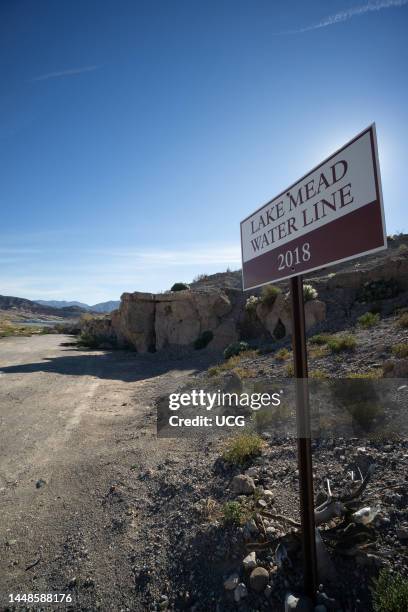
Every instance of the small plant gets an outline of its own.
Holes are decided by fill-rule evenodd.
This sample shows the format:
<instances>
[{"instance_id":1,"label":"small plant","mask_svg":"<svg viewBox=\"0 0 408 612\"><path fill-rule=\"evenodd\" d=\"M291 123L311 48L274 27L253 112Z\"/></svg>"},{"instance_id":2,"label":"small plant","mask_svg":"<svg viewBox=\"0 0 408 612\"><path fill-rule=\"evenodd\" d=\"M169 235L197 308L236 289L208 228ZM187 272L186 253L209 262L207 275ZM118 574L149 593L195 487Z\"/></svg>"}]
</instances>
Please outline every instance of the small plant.
<instances>
[{"instance_id":1,"label":"small plant","mask_svg":"<svg viewBox=\"0 0 408 612\"><path fill-rule=\"evenodd\" d=\"M365 328L369 328L373 327L378 324L379 320L380 322L380 317L379 313L367 312L365 314L361 315L358 319L358 323L361 327Z\"/></svg>"},{"instance_id":2,"label":"small plant","mask_svg":"<svg viewBox=\"0 0 408 612\"><path fill-rule=\"evenodd\" d=\"M246 513L244 509L239 502L235 501L229 501L222 505L222 509L223 523L228 524L241 525L244 521Z\"/></svg>"},{"instance_id":3,"label":"small plant","mask_svg":"<svg viewBox=\"0 0 408 612\"><path fill-rule=\"evenodd\" d=\"M257 456L261 453L264 444L261 438L258 434L245 432L231 438L227 443L224 451L222 455L223 459L227 462L234 465L244 465L251 459Z\"/></svg>"},{"instance_id":4,"label":"small plant","mask_svg":"<svg viewBox=\"0 0 408 612\"><path fill-rule=\"evenodd\" d=\"M91 335L91 334L86 332L82 332L79 336L77 343L79 347L80 346L88 348L94 349L98 347L98 342L95 336Z\"/></svg>"},{"instance_id":5,"label":"small plant","mask_svg":"<svg viewBox=\"0 0 408 612\"><path fill-rule=\"evenodd\" d=\"M408 610L408 579L397 573L392 573L387 570L382 570L377 578L374 582L374 588L372 589L373 599L373 608L374 612L403 612Z\"/></svg>"},{"instance_id":6,"label":"small plant","mask_svg":"<svg viewBox=\"0 0 408 612\"><path fill-rule=\"evenodd\" d=\"M230 357L238 355L243 352L249 350L249 346L248 343L241 341L237 342L235 342L229 345L228 345L224 351L224 357L227 361Z\"/></svg>"},{"instance_id":7,"label":"small plant","mask_svg":"<svg viewBox=\"0 0 408 612\"><path fill-rule=\"evenodd\" d=\"M279 361L284 361L288 359L290 355L290 351L286 348L282 348L278 350L275 355L275 359Z\"/></svg>"},{"instance_id":8,"label":"small plant","mask_svg":"<svg viewBox=\"0 0 408 612\"><path fill-rule=\"evenodd\" d=\"M294 368L293 363L289 363L286 367L285 370L287 378L288 377L294 377Z\"/></svg>"},{"instance_id":9,"label":"small plant","mask_svg":"<svg viewBox=\"0 0 408 612\"><path fill-rule=\"evenodd\" d=\"M406 312L401 315L397 321L397 325L402 328L407 330L408 326L408 312Z\"/></svg>"},{"instance_id":10,"label":"small plant","mask_svg":"<svg viewBox=\"0 0 408 612\"><path fill-rule=\"evenodd\" d=\"M256 296L251 295L246 301L245 307L245 311L249 314L252 315L256 313L256 308L259 303L259 298Z\"/></svg>"},{"instance_id":11,"label":"small plant","mask_svg":"<svg viewBox=\"0 0 408 612\"><path fill-rule=\"evenodd\" d=\"M202 273L193 278L193 282L195 283L196 282L207 280L209 279L209 275L204 273Z\"/></svg>"},{"instance_id":12,"label":"small plant","mask_svg":"<svg viewBox=\"0 0 408 612\"><path fill-rule=\"evenodd\" d=\"M315 369L316 370L311 370L309 373L309 377L315 379L328 379L329 377L329 375L325 372L323 370Z\"/></svg>"},{"instance_id":13,"label":"small plant","mask_svg":"<svg viewBox=\"0 0 408 612\"><path fill-rule=\"evenodd\" d=\"M186 283L181 282L178 282L174 283L170 290L170 291L175 292L187 290L191 289L190 288Z\"/></svg>"},{"instance_id":14,"label":"small plant","mask_svg":"<svg viewBox=\"0 0 408 612\"><path fill-rule=\"evenodd\" d=\"M308 284L304 284L303 286L303 290L304 302L307 302L315 299L319 296L317 291L312 285Z\"/></svg>"},{"instance_id":15,"label":"small plant","mask_svg":"<svg viewBox=\"0 0 408 612\"><path fill-rule=\"evenodd\" d=\"M213 332L209 330L206 330L201 333L199 337L195 340L194 344L194 348L197 350L203 349L204 348L210 343L214 336Z\"/></svg>"},{"instance_id":16,"label":"small plant","mask_svg":"<svg viewBox=\"0 0 408 612\"><path fill-rule=\"evenodd\" d=\"M328 340L330 339L330 335L328 334L318 334L309 338L309 342L312 344L317 345L323 345L327 344Z\"/></svg>"},{"instance_id":17,"label":"small plant","mask_svg":"<svg viewBox=\"0 0 408 612\"><path fill-rule=\"evenodd\" d=\"M328 340L327 344L329 348L333 353L337 353L345 351L350 351L355 349L357 343L355 337L350 334L344 334L337 336L333 336Z\"/></svg>"},{"instance_id":18,"label":"small plant","mask_svg":"<svg viewBox=\"0 0 408 612\"><path fill-rule=\"evenodd\" d=\"M382 374L382 370L383 369L379 368L378 369L374 369L368 370L364 372L350 373L347 376L348 379L353 379L357 380L360 379L364 380L375 379L381 378Z\"/></svg>"},{"instance_id":19,"label":"small plant","mask_svg":"<svg viewBox=\"0 0 408 612\"><path fill-rule=\"evenodd\" d=\"M408 357L408 343L401 343L397 344L392 347L392 354L399 358L404 358Z\"/></svg>"},{"instance_id":20,"label":"small plant","mask_svg":"<svg viewBox=\"0 0 408 612\"><path fill-rule=\"evenodd\" d=\"M262 288L260 300L265 306L272 307L277 297L281 292L280 288L273 285L267 285Z\"/></svg>"}]
</instances>

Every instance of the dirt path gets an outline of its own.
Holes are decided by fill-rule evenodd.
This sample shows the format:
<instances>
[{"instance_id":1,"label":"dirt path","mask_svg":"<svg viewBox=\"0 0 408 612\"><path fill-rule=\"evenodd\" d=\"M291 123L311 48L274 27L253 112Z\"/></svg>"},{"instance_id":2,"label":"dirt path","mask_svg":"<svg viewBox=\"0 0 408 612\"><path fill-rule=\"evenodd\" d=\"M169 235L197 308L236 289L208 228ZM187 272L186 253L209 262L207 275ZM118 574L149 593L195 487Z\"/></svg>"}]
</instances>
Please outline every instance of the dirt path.
<instances>
[{"instance_id":1,"label":"dirt path","mask_svg":"<svg viewBox=\"0 0 408 612\"><path fill-rule=\"evenodd\" d=\"M165 538L165 517L161 517L161 529L155 533L154 489L149 482L149 475L167 465L185 464L196 451L193 441L156 440L156 421L153 406L154 399L164 393L169 393L204 365L204 361L167 361L151 354L145 357L125 352L81 351L69 345L71 338L55 335L0 339L0 497L1 511L0 540L1 608L7 605L9 593L71 593L74 599L72 610L146 610L148 606L143 586L143 563L135 563L154 553L158 565L163 562L160 550ZM158 584L156 590L165 592L167 586Z\"/></svg>"}]
</instances>

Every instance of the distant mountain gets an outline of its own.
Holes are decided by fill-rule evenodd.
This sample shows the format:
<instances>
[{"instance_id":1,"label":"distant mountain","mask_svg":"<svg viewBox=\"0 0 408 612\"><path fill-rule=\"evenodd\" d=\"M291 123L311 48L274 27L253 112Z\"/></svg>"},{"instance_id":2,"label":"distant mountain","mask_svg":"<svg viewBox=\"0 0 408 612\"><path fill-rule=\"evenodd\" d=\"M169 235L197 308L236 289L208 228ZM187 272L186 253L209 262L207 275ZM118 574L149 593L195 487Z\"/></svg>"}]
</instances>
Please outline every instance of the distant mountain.
<instances>
[{"instance_id":1,"label":"distant mountain","mask_svg":"<svg viewBox=\"0 0 408 612\"><path fill-rule=\"evenodd\" d=\"M88 310L75 306L57 308L44 304L40 304L36 302L26 299L13 296L4 296L0 295L0 310L11 311L21 313L50 316L52 317L77 318Z\"/></svg>"},{"instance_id":2,"label":"distant mountain","mask_svg":"<svg viewBox=\"0 0 408 612\"><path fill-rule=\"evenodd\" d=\"M54 300L35 300L36 303L41 305L48 306L55 308L64 308L74 306L87 310L91 309L87 304L77 301L68 301L60 300L62 301Z\"/></svg>"},{"instance_id":3,"label":"distant mountain","mask_svg":"<svg viewBox=\"0 0 408 612\"><path fill-rule=\"evenodd\" d=\"M94 305L90 305L80 302L76 301L52 300L47 301L43 300L36 300L36 303L45 306L47 306L58 309L67 308L77 307L83 310L101 313L109 313L119 307L121 301L110 301L99 303Z\"/></svg>"},{"instance_id":4,"label":"distant mountain","mask_svg":"<svg viewBox=\"0 0 408 612\"><path fill-rule=\"evenodd\" d=\"M118 300L113 300L111 301L110 301L99 303L89 307L92 311L100 313L109 313L116 309L120 306L120 301Z\"/></svg>"}]
</instances>

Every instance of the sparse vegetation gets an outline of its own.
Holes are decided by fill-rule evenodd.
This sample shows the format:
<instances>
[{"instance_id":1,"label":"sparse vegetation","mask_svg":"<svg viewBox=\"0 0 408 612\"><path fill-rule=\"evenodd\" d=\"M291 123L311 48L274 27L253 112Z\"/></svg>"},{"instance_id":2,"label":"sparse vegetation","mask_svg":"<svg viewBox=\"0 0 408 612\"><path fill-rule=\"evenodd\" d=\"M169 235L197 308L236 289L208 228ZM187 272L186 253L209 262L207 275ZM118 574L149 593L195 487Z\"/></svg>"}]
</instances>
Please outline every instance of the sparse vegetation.
<instances>
[{"instance_id":1,"label":"sparse vegetation","mask_svg":"<svg viewBox=\"0 0 408 612\"><path fill-rule=\"evenodd\" d=\"M329 339L330 339L330 335L329 334L325 334L321 333L323 334L318 334L313 336L309 338L309 343L316 345L326 345Z\"/></svg>"},{"instance_id":2,"label":"sparse vegetation","mask_svg":"<svg viewBox=\"0 0 408 612\"><path fill-rule=\"evenodd\" d=\"M228 524L241 525L244 521L246 517L246 513L244 508L239 502L235 501L227 501L222 507L222 511L223 523Z\"/></svg>"},{"instance_id":3,"label":"sparse vegetation","mask_svg":"<svg viewBox=\"0 0 408 612\"><path fill-rule=\"evenodd\" d=\"M408 329L408 312L405 312L398 318L397 323L398 326L404 329Z\"/></svg>"},{"instance_id":4,"label":"sparse vegetation","mask_svg":"<svg viewBox=\"0 0 408 612\"><path fill-rule=\"evenodd\" d=\"M285 370L287 378L288 377L294 377L294 368L293 363L289 363L286 367Z\"/></svg>"},{"instance_id":5,"label":"sparse vegetation","mask_svg":"<svg viewBox=\"0 0 408 612\"><path fill-rule=\"evenodd\" d=\"M309 377L315 379L328 379L329 377L329 375L327 373L320 369L314 369L309 372Z\"/></svg>"},{"instance_id":6,"label":"sparse vegetation","mask_svg":"<svg viewBox=\"0 0 408 612\"><path fill-rule=\"evenodd\" d=\"M349 373L347 376L348 379L356 380L361 379L377 379L382 377L382 370L383 369L380 368L376 369L371 369L364 372Z\"/></svg>"},{"instance_id":7,"label":"sparse vegetation","mask_svg":"<svg viewBox=\"0 0 408 612\"><path fill-rule=\"evenodd\" d=\"M260 302L266 306L271 307L274 303L277 297L281 292L280 288L273 285L267 285L262 288Z\"/></svg>"},{"instance_id":8,"label":"sparse vegetation","mask_svg":"<svg viewBox=\"0 0 408 612\"><path fill-rule=\"evenodd\" d=\"M178 282L174 283L170 290L170 291L175 292L187 290L191 289L190 288L188 284L181 282Z\"/></svg>"},{"instance_id":9,"label":"sparse vegetation","mask_svg":"<svg viewBox=\"0 0 408 612\"><path fill-rule=\"evenodd\" d=\"M387 570L381 570L379 577L374 581L373 596L373 608L374 612L405 612L408 608L408 579L400 574L394 572L392 573Z\"/></svg>"},{"instance_id":10,"label":"sparse vegetation","mask_svg":"<svg viewBox=\"0 0 408 612\"><path fill-rule=\"evenodd\" d=\"M28 337L32 335L38 335L50 333L54 333L53 328L48 326L40 327L42 326L25 325L21 325L13 323L8 320L0 320L0 338L15 336L21 336Z\"/></svg>"},{"instance_id":11,"label":"sparse vegetation","mask_svg":"<svg viewBox=\"0 0 408 612\"><path fill-rule=\"evenodd\" d=\"M308 284L304 284L303 286L303 290L304 302L307 302L315 299L319 296L317 291L312 285Z\"/></svg>"},{"instance_id":12,"label":"sparse vegetation","mask_svg":"<svg viewBox=\"0 0 408 612\"><path fill-rule=\"evenodd\" d=\"M259 434L244 432L231 438L227 441L226 446L222 455L222 458L227 462L234 465L244 465L251 459L257 456L261 453L264 444Z\"/></svg>"},{"instance_id":13,"label":"sparse vegetation","mask_svg":"<svg viewBox=\"0 0 408 612\"><path fill-rule=\"evenodd\" d=\"M213 377L218 376L225 372L232 371L239 375L242 378L246 378L251 377L256 375L256 372L252 369L241 364L243 359L249 357L256 357L258 352L249 350L243 353L234 356L222 363L212 366L208 370L208 376Z\"/></svg>"},{"instance_id":14,"label":"sparse vegetation","mask_svg":"<svg viewBox=\"0 0 408 612\"><path fill-rule=\"evenodd\" d=\"M78 338L77 343L78 346L94 349L98 348L98 341L96 337L89 333L85 332L81 332Z\"/></svg>"},{"instance_id":15,"label":"sparse vegetation","mask_svg":"<svg viewBox=\"0 0 408 612\"><path fill-rule=\"evenodd\" d=\"M404 358L408 357L408 343L400 343L398 344L397 344L392 347L392 351L393 355L399 358Z\"/></svg>"},{"instance_id":16,"label":"sparse vegetation","mask_svg":"<svg viewBox=\"0 0 408 612\"><path fill-rule=\"evenodd\" d=\"M358 323L361 327L365 328L369 328L373 327L378 324L379 320L380 322L380 317L379 313L367 312L365 314L361 315L358 319Z\"/></svg>"},{"instance_id":17,"label":"sparse vegetation","mask_svg":"<svg viewBox=\"0 0 408 612\"><path fill-rule=\"evenodd\" d=\"M209 330L206 330L201 333L194 343L194 347L197 351L204 348L210 343L214 336L213 332Z\"/></svg>"},{"instance_id":18,"label":"sparse vegetation","mask_svg":"<svg viewBox=\"0 0 408 612\"><path fill-rule=\"evenodd\" d=\"M241 341L237 342L235 342L227 346L223 353L226 360L234 356L236 356L245 351L249 350L249 346L248 343Z\"/></svg>"},{"instance_id":19,"label":"sparse vegetation","mask_svg":"<svg viewBox=\"0 0 408 612\"><path fill-rule=\"evenodd\" d=\"M251 315L254 315L256 312L256 308L259 303L259 298L256 296L251 295L246 301L245 308L246 312Z\"/></svg>"},{"instance_id":20,"label":"sparse vegetation","mask_svg":"<svg viewBox=\"0 0 408 612\"><path fill-rule=\"evenodd\" d=\"M349 351L354 350L357 344L355 337L351 334L342 334L337 336L332 336L328 339L327 344L329 348L333 353L337 353L345 351Z\"/></svg>"},{"instance_id":21,"label":"sparse vegetation","mask_svg":"<svg viewBox=\"0 0 408 612\"><path fill-rule=\"evenodd\" d=\"M282 348L278 350L275 355L275 359L279 361L284 361L288 359L290 355L290 351L286 348Z\"/></svg>"}]
</instances>

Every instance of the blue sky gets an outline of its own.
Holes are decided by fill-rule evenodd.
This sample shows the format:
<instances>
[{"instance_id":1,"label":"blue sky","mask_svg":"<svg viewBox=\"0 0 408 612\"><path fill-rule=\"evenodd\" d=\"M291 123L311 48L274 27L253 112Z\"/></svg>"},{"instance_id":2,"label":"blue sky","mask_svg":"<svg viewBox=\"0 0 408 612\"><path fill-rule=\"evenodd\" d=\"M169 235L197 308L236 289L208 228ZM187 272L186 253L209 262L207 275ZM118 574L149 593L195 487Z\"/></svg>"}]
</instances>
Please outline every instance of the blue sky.
<instances>
[{"instance_id":1,"label":"blue sky","mask_svg":"<svg viewBox=\"0 0 408 612\"><path fill-rule=\"evenodd\" d=\"M1 157L0 294L42 299L76 299L90 303L118 298L123 291L157 291L169 288L174 281L190 280L198 274L240 267L239 221L375 120L377 128L388 234L407 230L405 178L408 155L408 1L367 1L177 0L59 0L2 0L0 7L0 135Z\"/></svg>"}]
</instances>

